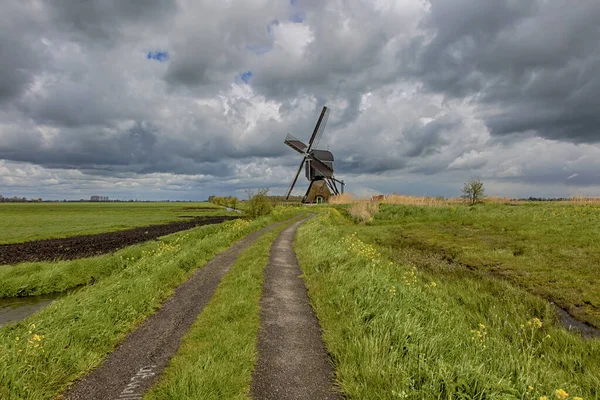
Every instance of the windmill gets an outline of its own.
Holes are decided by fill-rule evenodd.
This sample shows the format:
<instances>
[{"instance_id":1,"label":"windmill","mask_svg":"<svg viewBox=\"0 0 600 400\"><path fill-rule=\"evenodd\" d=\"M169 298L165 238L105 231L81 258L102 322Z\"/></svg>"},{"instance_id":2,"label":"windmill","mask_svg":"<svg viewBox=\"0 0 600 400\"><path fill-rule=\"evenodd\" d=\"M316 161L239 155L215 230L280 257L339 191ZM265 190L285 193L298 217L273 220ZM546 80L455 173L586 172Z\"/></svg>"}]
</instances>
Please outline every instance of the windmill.
<instances>
[{"instance_id":1,"label":"windmill","mask_svg":"<svg viewBox=\"0 0 600 400\"><path fill-rule=\"evenodd\" d=\"M284 142L286 144L293 149L303 155L302 160L285 199L288 199L304 166L305 170L305 175L310 183L307 191L302 201L304 203L319 203L327 200L332 194L337 195L344 192L344 182L335 178L333 166L334 159L333 154L329 151L316 149L321 138L329 115L329 109L324 106L308 143L308 146L293 136L288 134ZM341 192L338 190L337 183L341 184Z\"/></svg>"}]
</instances>

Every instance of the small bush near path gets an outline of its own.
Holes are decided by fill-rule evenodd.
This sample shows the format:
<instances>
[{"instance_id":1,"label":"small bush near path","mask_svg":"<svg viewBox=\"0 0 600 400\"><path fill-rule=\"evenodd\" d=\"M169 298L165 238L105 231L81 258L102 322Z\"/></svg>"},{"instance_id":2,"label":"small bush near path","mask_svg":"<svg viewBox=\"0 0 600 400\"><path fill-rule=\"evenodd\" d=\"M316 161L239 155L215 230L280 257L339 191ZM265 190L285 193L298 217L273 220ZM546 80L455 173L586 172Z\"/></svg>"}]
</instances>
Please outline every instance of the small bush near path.
<instances>
[{"instance_id":1,"label":"small bush near path","mask_svg":"<svg viewBox=\"0 0 600 400\"><path fill-rule=\"evenodd\" d=\"M268 196L268 189L260 189L257 191L248 191L248 199L245 210L247 216L251 218L255 218L266 215L270 214L273 208L272 204Z\"/></svg>"}]
</instances>

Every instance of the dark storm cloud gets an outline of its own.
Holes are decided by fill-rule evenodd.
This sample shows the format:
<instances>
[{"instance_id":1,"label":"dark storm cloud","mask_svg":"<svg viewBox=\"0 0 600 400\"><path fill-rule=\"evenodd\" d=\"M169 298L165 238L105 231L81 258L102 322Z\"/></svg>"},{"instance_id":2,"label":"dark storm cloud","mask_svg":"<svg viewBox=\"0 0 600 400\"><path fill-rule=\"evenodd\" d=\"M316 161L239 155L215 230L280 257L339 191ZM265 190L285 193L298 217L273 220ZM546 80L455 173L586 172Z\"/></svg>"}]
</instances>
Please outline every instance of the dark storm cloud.
<instances>
[{"instance_id":1,"label":"dark storm cloud","mask_svg":"<svg viewBox=\"0 0 600 400\"><path fill-rule=\"evenodd\" d=\"M121 134L115 135L98 128L88 128L84 135L82 130L72 130L65 134L59 136L57 140L48 145L39 132L32 132L28 135L18 134L0 143L0 158L33 163L54 168L84 168L97 167L101 169L110 166L134 165L148 162L153 154L156 141L156 135L151 126L137 122L130 128Z\"/></svg>"},{"instance_id":2,"label":"dark storm cloud","mask_svg":"<svg viewBox=\"0 0 600 400\"><path fill-rule=\"evenodd\" d=\"M82 1L60 0L48 0L43 3L58 29L75 33L80 39L89 43L106 42L112 42L118 38L128 23L146 22L151 23L168 17L177 10L177 2L173 0L131 0L127 1L115 0L88 0Z\"/></svg>"},{"instance_id":3,"label":"dark storm cloud","mask_svg":"<svg viewBox=\"0 0 600 400\"><path fill-rule=\"evenodd\" d=\"M429 156L440 152L442 145L447 144L447 140L441 135L447 131L456 128L461 122L450 118L444 118L427 123L423 126L420 124L413 125L405 129L401 145L406 149L404 152L405 156L411 158Z\"/></svg>"},{"instance_id":4,"label":"dark storm cloud","mask_svg":"<svg viewBox=\"0 0 600 400\"><path fill-rule=\"evenodd\" d=\"M38 26L41 22L36 16L31 14L26 4L9 3L2 7L0 18L0 105L21 95L27 86L31 84L35 76L42 68L42 59L47 55L38 40L39 32Z\"/></svg>"},{"instance_id":5,"label":"dark storm cloud","mask_svg":"<svg viewBox=\"0 0 600 400\"><path fill-rule=\"evenodd\" d=\"M413 74L424 81L430 90L456 97L473 96L480 104L485 121L493 134L501 135L519 132L535 131L538 135L551 139L579 142L600 142L600 113L600 48L600 2L587 0L574 2L563 0L517 2L508 0L488 2L475 0L463 0L450 2L434 0L431 6L431 15L422 25L432 37L428 43L424 35L412 44L416 54Z\"/></svg>"}]
</instances>

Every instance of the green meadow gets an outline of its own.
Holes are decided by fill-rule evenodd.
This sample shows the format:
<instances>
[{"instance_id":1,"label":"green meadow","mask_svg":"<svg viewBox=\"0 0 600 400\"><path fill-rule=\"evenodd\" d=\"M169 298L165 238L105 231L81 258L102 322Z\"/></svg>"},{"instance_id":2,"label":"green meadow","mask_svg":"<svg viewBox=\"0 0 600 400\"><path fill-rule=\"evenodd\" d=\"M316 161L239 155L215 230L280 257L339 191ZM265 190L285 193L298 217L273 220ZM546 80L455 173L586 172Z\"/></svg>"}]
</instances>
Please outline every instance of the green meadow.
<instances>
[{"instance_id":1,"label":"green meadow","mask_svg":"<svg viewBox=\"0 0 600 400\"><path fill-rule=\"evenodd\" d=\"M432 249L398 244L404 239L413 244L416 236L423 240L432 236L430 246L452 243L454 229L477 229L481 232L503 232L502 228L515 229L519 224L506 217L525 216L525 211L491 207L434 209L384 205L370 225L356 224L336 209L303 225L299 230L295 246L313 306L322 326L325 343L336 369L338 383L345 397L355 399L518 399L563 398L563 391L570 398L596 399L600 397L600 340L583 338L566 330L560 325L554 308L543 298L532 293L529 287L513 284L510 279L465 268L456 263L461 253L448 260ZM483 247L492 240L474 239L462 243L476 243L481 247L469 246L463 251L472 257L475 250L487 255ZM562 295L572 290L567 285L577 285L580 280L572 278L563 283ZM553 208L532 208L540 216L553 216ZM531 244L521 244L526 248L520 257L534 251ZM543 239L539 239L538 246L543 246ZM560 247L567 248L565 239ZM490 218L480 217L487 212ZM508 234L507 242L515 235Z\"/></svg>"},{"instance_id":2,"label":"green meadow","mask_svg":"<svg viewBox=\"0 0 600 400\"><path fill-rule=\"evenodd\" d=\"M211 203L203 202L189 203L167 202L146 203L142 202L100 202L96 203L88 202L55 203L0 203L0 244L15 243L42 239L57 238L121 230L136 227L163 223L180 220L184 217L223 215L228 214L224 209Z\"/></svg>"},{"instance_id":3,"label":"green meadow","mask_svg":"<svg viewBox=\"0 0 600 400\"><path fill-rule=\"evenodd\" d=\"M390 257L397 260L405 259L407 253L441 257L450 262L454 269L467 269L484 275L503 279L559 305L578 319L600 328L600 206L553 203L526 203L515 205L482 204L474 207L459 206L423 207L383 204L371 223L361 231L361 237L366 241L383 247Z\"/></svg>"}]
</instances>

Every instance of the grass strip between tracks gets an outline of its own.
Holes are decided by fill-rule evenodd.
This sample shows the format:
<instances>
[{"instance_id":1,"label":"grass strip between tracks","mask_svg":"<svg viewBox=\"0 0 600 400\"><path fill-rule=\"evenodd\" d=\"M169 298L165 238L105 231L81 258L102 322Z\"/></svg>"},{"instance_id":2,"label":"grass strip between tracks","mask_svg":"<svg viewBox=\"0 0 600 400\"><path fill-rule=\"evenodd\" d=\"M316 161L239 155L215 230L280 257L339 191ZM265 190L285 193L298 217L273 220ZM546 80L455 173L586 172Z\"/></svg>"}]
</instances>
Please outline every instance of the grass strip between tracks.
<instances>
[{"instance_id":1,"label":"grass strip between tracks","mask_svg":"<svg viewBox=\"0 0 600 400\"><path fill-rule=\"evenodd\" d=\"M161 399L247 399L253 371L257 356L256 351L257 335L260 323L259 312L263 281L263 271L269 260L270 247L279 233L290 224L286 224L265 234L240 256L230 271L223 279L210 302L200 315L184 339L182 345L159 382L144 398L148 400Z\"/></svg>"},{"instance_id":2,"label":"grass strip between tracks","mask_svg":"<svg viewBox=\"0 0 600 400\"><path fill-rule=\"evenodd\" d=\"M465 275L436 274L401 263L389 262L377 247L363 242L359 239L361 229L367 229L349 222L333 209L330 214L315 218L299 228L295 245L310 297L324 332L324 339L335 364L338 382L344 394L350 399L446 399L450 398L489 399L538 399L542 396L561 398L563 389L573 398L600 399L600 339L586 340L561 328L551 307L543 300L501 280Z\"/></svg>"},{"instance_id":3,"label":"grass strip between tracks","mask_svg":"<svg viewBox=\"0 0 600 400\"><path fill-rule=\"evenodd\" d=\"M95 284L68 295L21 322L0 328L0 399L52 399L64 389L67 383L80 377L99 364L110 351L138 324L151 314L172 293L174 288L215 255L225 250L236 240L273 222L288 219L299 212L295 210L275 210L273 215L250 222L239 220L224 224L217 231L214 226L201 227L177 236L180 240L156 254L148 254L119 272L108 277ZM214 233L208 235L200 233L207 229Z\"/></svg>"}]
</instances>

